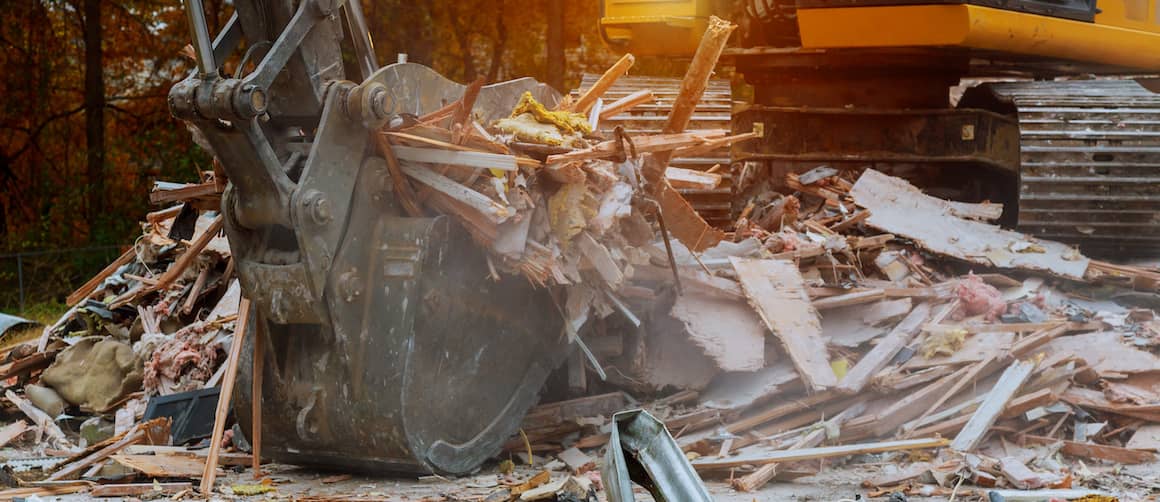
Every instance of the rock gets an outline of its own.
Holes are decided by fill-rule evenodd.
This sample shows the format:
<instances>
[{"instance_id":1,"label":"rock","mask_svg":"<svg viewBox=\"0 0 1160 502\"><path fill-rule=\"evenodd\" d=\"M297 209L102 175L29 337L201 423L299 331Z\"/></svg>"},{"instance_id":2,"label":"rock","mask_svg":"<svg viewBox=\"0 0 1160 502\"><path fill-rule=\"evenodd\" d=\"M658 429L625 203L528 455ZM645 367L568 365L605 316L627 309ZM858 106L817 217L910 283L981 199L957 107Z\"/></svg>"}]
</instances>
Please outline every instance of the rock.
<instances>
[{"instance_id":1,"label":"rock","mask_svg":"<svg viewBox=\"0 0 1160 502\"><path fill-rule=\"evenodd\" d=\"M56 361L44 371L42 381L54 388L67 402L98 412L105 412L129 393L141 390L143 378L143 364L129 345L116 340L90 337L81 340L58 355Z\"/></svg>"},{"instance_id":2,"label":"rock","mask_svg":"<svg viewBox=\"0 0 1160 502\"><path fill-rule=\"evenodd\" d=\"M25 394L32 403L51 417L56 417L62 414L67 406L64 400L57 392L50 388L34 384L30 384L25 387Z\"/></svg>"},{"instance_id":3,"label":"rock","mask_svg":"<svg viewBox=\"0 0 1160 502\"><path fill-rule=\"evenodd\" d=\"M88 445L93 445L110 438L114 436L114 424L99 417L91 417L80 425L79 434L86 440Z\"/></svg>"}]
</instances>

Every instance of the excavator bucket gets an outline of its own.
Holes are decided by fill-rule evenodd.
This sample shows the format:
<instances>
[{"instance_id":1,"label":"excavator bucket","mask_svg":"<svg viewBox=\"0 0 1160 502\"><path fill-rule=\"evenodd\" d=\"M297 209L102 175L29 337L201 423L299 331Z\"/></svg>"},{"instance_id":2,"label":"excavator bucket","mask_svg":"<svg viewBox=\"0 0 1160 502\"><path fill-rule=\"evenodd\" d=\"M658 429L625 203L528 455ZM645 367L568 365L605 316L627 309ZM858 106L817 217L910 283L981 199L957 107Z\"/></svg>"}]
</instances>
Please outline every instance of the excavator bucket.
<instances>
[{"instance_id":1,"label":"excavator bucket","mask_svg":"<svg viewBox=\"0 0 1160 502\"><path fill-rule=\"evenodd\" d=\"M566 358L571 347L563 333L561 315L550 294L517 277L492 279L486 256L459 225L444 217L406 217L395 202L390 169L374 147L373 136L386 126L412 123L419 117L459 101L466 88L419 64L400 63L378 69L357 2L314 0L237 0L235 15L211 44L200 0L185 0L198 67L170 90L169 103L174 115L188 122L221 163L230 182L221 200L224 226L243 293L253 302L233 408L243 431L251 431L253 401L260 398L262 455L268 460L356 470L467 473L497 452L516 430L550 372ZM549 106L560 99L555 91L529 78L482 87L471 113L483 123L508 115L525 91ZM218 64L242 50L255 67L240 64L235 76ZM255 339L261 346L261 392L253 396ZM354 64L343 61L343 32L353 37Z\"/></svg>"},{"instance_id":2,"label":"excavator bucket","mask_svg":"<svg viewBox=\"0 0 1160 502\"><path fill-rule=\"evenodd\" d=\"M350 205L347 235L333 260L332 271L340 271L335 295L327 297L330 324L279 324L257 310L251 320L247 343L263 342L262 409L263 455L280 462L365 470L466 473L499 451L500 446L515 433L549 373L563 361L570 347L562 333L562 318L548 294L518 277L490 279L483 251L448 217L418 218L397 216L382 178L381 159L370 157L359 172ZM384 83L398 109L419 117L458 99L465 88L420 65L407 64L387 66L372 78ZM556 97L532 80L525 79L482 88L475 113L480 117L506 116L526 89L552 100ZM242 360L235 411L244 431L250 428L252 361Z\"/></svg>"}]
</instances>

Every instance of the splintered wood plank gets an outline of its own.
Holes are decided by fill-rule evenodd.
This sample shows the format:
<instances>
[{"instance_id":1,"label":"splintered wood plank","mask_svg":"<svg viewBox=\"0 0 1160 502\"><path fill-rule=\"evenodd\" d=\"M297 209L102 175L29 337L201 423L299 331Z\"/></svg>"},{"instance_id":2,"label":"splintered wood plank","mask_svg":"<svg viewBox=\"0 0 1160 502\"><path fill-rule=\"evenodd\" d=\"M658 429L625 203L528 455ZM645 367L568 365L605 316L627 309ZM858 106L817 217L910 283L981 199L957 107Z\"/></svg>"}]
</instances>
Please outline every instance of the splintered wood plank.
<instances>
[{"instance_id":1,"label":"splintered wood plank","mask_svg":"<svg viewBox=\"0 0 1160 502\"><path fill-rule=\"evenodd\" d=\"M192 265L203 250L207 247L224 225L224 218L220 214L213 219L204 232L191 243L185 251L158 280L156 284L149 287L149 291L159 291L169 288L184 272L188 267Z\"/></svg>"},{"instance_id":2,"label":"splintered wood plank","mask_svg":"<svg viewBox=\"0 0 1160 502\"><path fill-rule=\"evenodd\" d=\"M1129 440L1126 445L1127 448L1137 450L1160 451L1160 425L1145 425L1136 430L1136 431Z\"/></svg>"},{"instance_id":3,"label":"splintered wood plank","mask_svg":"<svg viewBox=\"0 0 1160 502\"><path fill-rule=\"evenodd\" d=\"M581 232L575 240L576 243L587 262L593 267L609 287L613 290L619 289L624 280L624 274L612 256L610 251L587 232Z\"/></svg>"},{"instance_id":4,"label":"splintered wood plank","mask_svg":"<svg viewBox=\"0 0 1160 502\"><path fill-rule=\"evenodd\" d=\"M767 326L782 343L804 382L813 390L822 390L837 385L837 379L830 365L818 315L811 303L798 267L793 262L781 260L756 260L731 257L731 262L739 277L743 289L751 304Z\"/></svg>"},{"instance_id":5,"label":"splintered wood plank","mask_svg":"<svg viewBox=\"0 0 1160 502\"><path fill-rule=\"evenodd\" d=\"M456 202L470 208L481 215L492 224L498 224L508 219L513 214L509 208L478 192L425 167L407 163L401 163L400 167L405 174L425 185L448 196Z\"/></svg>"},{"instance_id":6,"label":"splintered wood plank","mask_svg":"<svg viewBox=\"0 0 1160 502\"><path fill-rule=\"evenodd\" d=\"M90 279L65 299L68 306L74 306L89 296L93 291L119 268L131 262L136 256L135 247L132 246L95 276Z\"/></svg>"},{"instance_id":7,"label":"splintered wood plank","mask_svg":"<svg viewBox=\"0 0 1160 502\"><path fill-rule=\"evenodd\" d=\"M513 171L518 169L515 156L473 151L460 151L431 148L420 148L398 145L392 147L396 157L402 161L436 164L444 164L457 165L474 168L487 169L496 169L506 171Z\"/></svg>"},{"instance_id":8,"label":"splintered wood plank","mask_svg":"<svg viewBox=\"0 0 1160 502\"><path fill-rule=\"evenodd\" d=\"M53 440L57 446L68 448L72 449L72 445L63 432L56 424L52 417L49 416L34 405L29 401L20 397L10 390L5 390L5 396L9 401L15 405L43 431L43 433Z\"/></svg>"},{"instance_id":9,"label":"splintered wood plank","mask_svg":"<svg viewBox=\"0 0 1160 502\"><path fill-rule=\"evenodd\" d=\"M685 75L681 83L680 90L674 101L663 131L669 133L685 131L696 108L709 84L712 74L732 32L738 26L712 15L705 33L702 38Z\"/></svg>"},{"instance_id":10,"label":"splintered wood plank","mask_svg":"<svg viewBox=\"0 0 1160 502\"><path fill-rule=\"evenodd\" d=\"M201 494L212 494L217 472L218 458L237 373L241 352L249 318L250 300L244 297L240 301L238 311L238 320L226 363L227 368L221 390L215 413L215 421L207 458L202 467L203 476L200 486Z\"/></svg>"},{"instance_id":11,"label":"splintered wood plank","mask_svg":"<svg viewBox=\"0 0 1160 502\"><path fill-rule=\"evenodd\" d=\"M826 431L831 427L839 427L846 421L864 411L865 403L858 403L835 416L829 420L818 423L815 429L805 434L787 449L796 450L818 447L827 437ZM770 481L777 475L779 463L769 463L759 468L754 472L734 480L731 484L735 490L748 492L760 488Z\"/></svg>"},{"instance_id":12,"label":"splintered wood plank","mask_svg":"<svg viewBox=\"0 0 1160 502\"><path fill-rule=\"evenodd\" d=\"M1048 387L1035 392L1029 393L1012 400L1003 411L999 418L1011 418L1016 417L1031 409L1041 406L1045 406L1059 401L1059 396ZM967 423L971 416L965 414L949 419L936 422L933 420L937 414L926 418L922 423L916 420L917 424L912 428L913 434L922 436L937 435L946 436L958 432ZM968 401L965 407L955 411L962 414L969 409L977 409L976 406L987 396L980 396L977 402Z\"/></svg>"},{"instance_id":13,"label":"splintered wood plank","mask_svg":"<svg viewBox=\"0 0 1160 502\"><path fill-rule=\"evenodd\" d=\"M625 96L605 106L600 112L599 117L602 121L631 109L639 105L654 102L656 98L652 91L647 89L642 89Z\"/></svg>"},{"instance_id":14,"label":"splintered wood plank","mask_svg":"<svg viewBox=\"0 0 1160 502\"><path fill-rule=\"evenodd\" d=\"M137 471L149 478L185 478L189 479L200 478L204 475L206 463L204 459L196 456L169 453L167 454L117 454L110 457L115 461L124 466Z\"/></svg>"},{"instance_id":15,"label":"splintered wood plank","mask_svg":"<svg viewBox=\"0 0 1160 502\"><path fill-rule=\"evenodd\" d=\"M580 96L570 110L582 114L586 114L599 98L622 76L632 67L635 61L635 57L631 54L625 54L614 64L609 69L605 71L597 81Z\"/></svg>"},{"instance_id":16,"label":"splintered wood plank","mask_svg":"<svg viewBox=\"0 0 1160 502\"><path fill-rule=\"evenodd\" d=\"M860 392L874 376L886 366L889 362L920 330L923 323L930 317L930 304L923 303L914 308L908 315L849 371L839 387L840 391L851 394Z\"/></svg>"},{"instance_id":17,"label":"splintered wood plank","mask_svg":"<svg viewBox=\"0 0 1160 502\"><path fill-rule=\"evenodd\" d=\"M170 483L142 483L122 484L100 485L95 487L89 492L89 496L96 497L133 497L147 495L175 494L185 490L192 489L192 484L188 482L172 482Z\"/></svg>"},{"instance_id":18,"label":"splintered wood plank","mask_svg":"<svg viewBox=\"0 0 1160 502\"><path fill-rule=\"evenodd\" d=\"M948 441L941 438L926 438L920 439L811 448L792 450L754 452L742 453L728 458L702 457L691 462L694 468L700 471L726 469L749 465L759 466L772 463L789 462L895 451L935 448L946 446Z\"/></svg>"},{"instance_id":19,"label":"splintered wood plank","mask_svg":"<svg viewBox=\"0 0 1160 502\"><path fill-rule=\"evenodd\" d=\"M973 450L979 443L996 420L1029 377L1036 364L1032 361L1017 361L1006 369L980 406L957 436L951 446L953 450L966 452Z\"/></svg>"},{"instance_id":20,"label":"splintered wood plank","mask_svg":"<svg viewBox=\"0 0 1160 502\"><path fill-rule=\"evenodd\" d=\"M665 175L670 184L675 188L711 190L715 188L721 183L722 175L688 169L669 166L666 170Z\"/></svg>"},{"instance_id":21,"label":"splintered wood plank","mask_svg":"<svg viewBox=\"0 0 1160 502\"><path fill-rule=\"evenodd\" d=\"M1139 464L1151 462L1156 460L1156 455L1149 451L1136 450L1114 446L1063 440L1048 437L1025 435L1020 437L1028 442L1039 444L1050 444L1061 443L1062 447L1059 451L1065 455L1085 458L1106 460L1121 464Z\"/></svg>"},{"instance_id":22,"label":"splintered wood plank","mask_svg":"<svg viewBox=\"0 0 1160 502\"><path fill-rule=\"evenodd\" d=\"M993 225L960 217L962 207L951 205L946 201L925 194L905 180L867 169L854 186L850 193L857 205L872 211L865 224L883 231L912 239L921 247L930 251L978 264L1009 269L1014 268L1047 272L1070 279L1083 280L1090 260L1063 243L1038 239ZM1029 246L1034 246L1035 252L1025 252Z\"/></svg>"},{"instance_id":23,"label":"splintered wood plank","mask_svg":"<svg viewBox=\"0 0 1160 502\"><path fill-rule=\"evenodd\" d=\"M80 459L65 466L47 478L48 481L58 481L67 479L78 476L93 465L105 459L128 446L144 440L146 435L144 430L140 425L121 439L98 450Z\"/></svg>"},{"instance_id":24,"label":"splintered wood plank","mask_svg":"<svg viewBox=\"0 0 1160 502\"><path fill-rule=\"evenodd\" d=\"M29 430L29 423L23 420L18 420L18 421L11 423L0 429L0 447L6 446L10 442L22 435Z\"/></svg>"}]
</instances>

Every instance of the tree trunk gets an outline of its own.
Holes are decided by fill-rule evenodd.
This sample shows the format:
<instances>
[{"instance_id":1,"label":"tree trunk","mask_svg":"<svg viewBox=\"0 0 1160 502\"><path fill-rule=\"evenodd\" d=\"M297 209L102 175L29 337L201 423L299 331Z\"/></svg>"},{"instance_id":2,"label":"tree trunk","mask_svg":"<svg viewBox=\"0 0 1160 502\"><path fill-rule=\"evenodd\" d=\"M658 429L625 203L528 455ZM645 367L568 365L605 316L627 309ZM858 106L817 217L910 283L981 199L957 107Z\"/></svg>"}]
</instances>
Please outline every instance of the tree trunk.
<instances>
[{"instance_id":1,"label":"tree trunk","mask_svg":"<svg viewBox=\"0 0 1160 502\"><path fill-rule=\"evenodd\" d=\"M564 86L566 63L564 49L564 0L547 0L546 67L545 82L561 92L566 92Z\"/></svg>"},{"instance_id":2,"label":"tree trunk","mask_svg":"<svg viewBox=\"0 0 1160 502\"><path fill-rule=\"evenodd\" d=\"M487 72L486 81L490 83L496 81L498 74L506 48L507 40L507 31L505 21L505 5L504 0L498 0L498 8L495 16L496 24L496 38L494 42L492 55L490 65Z\"/></svg>"},{"instance_id":3,"label":"tree trunk","mask_svg":"<svg viewBox=\"0 0 1160 502\"><path fill-rule=\"evenodd\" d=\"M84 97L86 125L86 150L87 206L90 222L104 211L106 196L104 188L105 132L104 110L106 105L103 65L101 14L101 0L84 0L84 15L85 75Z\"/></svg>"},{"instance_id":4,"label":"tree trunk","mask_svg":"<svg viewBox=\"0 0 1160 502\"><path fill-rule=\"evenodd\" d=\"M468 82L476 79L477 73L474 62L470 37L471 33L469 29L471 24L469 19L462 27L460 23L461 14L458 3L453 1L448 3L447 7L449 12L453 35L460 50L460 54L463 74L463 81Z\"/></svg>"}]
</instances>

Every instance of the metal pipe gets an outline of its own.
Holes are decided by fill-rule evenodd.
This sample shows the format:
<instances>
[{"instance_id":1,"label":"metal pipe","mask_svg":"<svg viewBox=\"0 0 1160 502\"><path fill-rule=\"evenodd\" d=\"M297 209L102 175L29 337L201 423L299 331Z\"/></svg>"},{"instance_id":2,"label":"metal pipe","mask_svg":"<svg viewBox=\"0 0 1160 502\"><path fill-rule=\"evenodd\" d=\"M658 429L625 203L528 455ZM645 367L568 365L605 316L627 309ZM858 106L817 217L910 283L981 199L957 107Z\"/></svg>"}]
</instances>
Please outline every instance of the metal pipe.
<instances>
[{"instance_id":1,"label":"metal pipe","mask_svg":"<svg viewBox=\"0 0 1160 502\"><path fill-rule=\"evenodd\" d=\"M373 44L361 5L361 0L348 0L345 6L345 11L351 31L351 35L363 75L364 80L375 73L379 69Z\"/></svg>"},{"instance_id":2,"label":"metal pipe","mask_svg":"<svg viewBox=\"0 0 1160 502\"><path fill-rule=\"evenodd\" d=\"M191 36L193 46L199 70L199 76L204 77L216 74L217 68L214 57L212 43L205 17L204 8L202 0L184 0Z\"/></svg>"}]
</instances>

